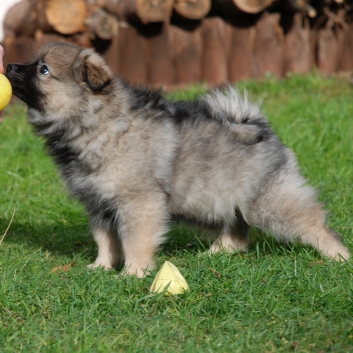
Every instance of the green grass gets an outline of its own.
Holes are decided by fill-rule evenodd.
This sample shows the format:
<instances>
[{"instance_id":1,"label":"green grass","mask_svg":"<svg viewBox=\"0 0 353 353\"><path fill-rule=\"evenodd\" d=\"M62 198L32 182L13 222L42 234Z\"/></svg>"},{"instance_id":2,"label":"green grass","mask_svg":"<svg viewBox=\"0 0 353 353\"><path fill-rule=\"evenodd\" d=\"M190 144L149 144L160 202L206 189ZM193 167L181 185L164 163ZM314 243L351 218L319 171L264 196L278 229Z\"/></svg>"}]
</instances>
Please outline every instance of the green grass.
<instances>
[{"instance_id":1,"label":"green grass","mask_svg":"<svg viewBox=\"0 0 353 353\"><path fill-rule=\"evenodd\" d=\"M18 103L7 108L0 132L1 171L0 176L0 238L8 226L15 207L14 219L0 247L0 352L274 352L353 352L353 263L335 263L321 257L310 247L279 245L253 228L251 235L251 248L248 254L222 254L211 257L202 254L206 244L199 241L197 229L183 225L172 229L165 245L156 256L158 267L166 260L173 262L181 271L190 285L190 291L175 297L151 296L148 291L156 271L144 279L117 276L117 271L86 270L86 265L94 260L97 251L91 235L83 207L67 195L52 162L45 154L42 141L32 134L25 117L25 108ZM320 192L320 199L329 211L328 224L340 233L346 245L353 251L353 148L353 89L346 80L320 78L314 74L304 78L297 76L278 82L270 78L260 82L244 82L239 85L241 90L246 89L253 98L263 100L263 108L282 140L296 152L304 175ZM187 92L175 92L171 97L191 99L205 90L196 86ZM67 272L50 273L52 268L73 262L74 266Z\"/></svg>"}]
</instances>

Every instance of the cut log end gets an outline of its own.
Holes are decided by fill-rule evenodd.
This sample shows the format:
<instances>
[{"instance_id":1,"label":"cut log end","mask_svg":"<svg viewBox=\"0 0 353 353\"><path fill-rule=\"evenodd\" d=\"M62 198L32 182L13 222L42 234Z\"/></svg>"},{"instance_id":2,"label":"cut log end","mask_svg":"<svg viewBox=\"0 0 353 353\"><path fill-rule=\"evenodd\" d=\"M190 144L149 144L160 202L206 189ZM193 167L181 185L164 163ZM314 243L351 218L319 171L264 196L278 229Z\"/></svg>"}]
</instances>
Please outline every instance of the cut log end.
<instances>
[{"instance_id":1,"label":"cut log end","mask_svg":"<svg viewBox=\"0 0 353 353\"><path fill-rule=\"evenodd\" d=\"M158 22L162 22L169 18L171 14L173 5L173 0L136 0L137 6L136 11L136 15L140 18L143 23Z\"/></svg>"},{"instance_id":2,"label":"cut log end","mask_svg":"<svg viewBox=\"0 0 353 353\"><path fill-rule=\"evenodd\" d=\"M99 38L105 40L109 40L115 37L118 33L119 26L118 21L115 16L108 14L104 10L98 9L92 13L90 17L85 20L86 25L89 29L91 39Z\"/></svg>"},{"instance_id":3,"label":"cut log end","mask_svg":"<svg viewBox=\"0 0 353 353\"><path fill-rule=\"evenodd\" d=\"M85 0L48 0L46 5L45 12L47 19L50 25L58 32L62 34L72 34L80 32L84 30L85 26L85 19L87 15L87 6Z\"/></svg>"},{"instance_id":4,"label":"cut log end","mask_svg":"<svg viewBox=\"0 0 353 353\"><path fill-rule=\"evenodd\" d=\"M232 0L237 7L243 11L250 14L256 14L262 11L271 5L274 1L275 0Z\"/></svg>"},{"instance_id":5,"label":"cut log end","mask_svg":"<svg viewBox=\"0 0 353 353\"><path fill-rule=\"evenodd\" d=\"M187 19L196 20L201 19L206 16L209 12L211 8L211 0L177 0L174 5L174 9L176 13L182 16Z\"/></svg>"}]
</instances>

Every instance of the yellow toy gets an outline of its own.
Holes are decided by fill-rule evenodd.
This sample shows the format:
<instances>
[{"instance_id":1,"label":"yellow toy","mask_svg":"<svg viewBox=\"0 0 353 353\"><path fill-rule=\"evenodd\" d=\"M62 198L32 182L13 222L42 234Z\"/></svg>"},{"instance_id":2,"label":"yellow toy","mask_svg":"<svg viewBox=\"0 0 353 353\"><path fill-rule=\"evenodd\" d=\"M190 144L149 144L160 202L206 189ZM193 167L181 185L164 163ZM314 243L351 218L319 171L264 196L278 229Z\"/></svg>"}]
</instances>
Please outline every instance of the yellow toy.
<instances>
[{"instance_id":1,"label":"yellow toy","mask_svg":"<svg viewBox=\"0 0 353 353\"><path fill-rule=\"evenodd\" d=\"M162 292L168 284L170 284L165 294L173 295L182 293L189 288L189 287L185 279L175 265L168 261L166 261L161 268L157 274L154 280L150 289L150 292L154 293L158 293Z\"/></svg>"},{"instance_id":2,"label":"yellow toy","mask_svg":"<svg viewBox=\"0 0 353 353\"><path fill-rule=\"evenodd\" d=\"M10 83L8 79L2 74L0 74L0 111L4 109L7 106L11 99L12 93L12 88Z\"/></svg>"}]
</instances>

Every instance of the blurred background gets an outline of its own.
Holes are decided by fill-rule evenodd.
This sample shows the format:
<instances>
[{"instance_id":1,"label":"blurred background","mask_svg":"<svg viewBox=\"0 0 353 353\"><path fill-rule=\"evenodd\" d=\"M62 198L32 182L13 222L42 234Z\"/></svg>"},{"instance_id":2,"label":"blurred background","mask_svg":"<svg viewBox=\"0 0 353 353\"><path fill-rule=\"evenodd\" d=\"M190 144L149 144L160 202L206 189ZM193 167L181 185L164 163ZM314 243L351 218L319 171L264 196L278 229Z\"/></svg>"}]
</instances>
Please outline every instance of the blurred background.
<instances>
[{"instance_id":1,"label":"blurred background","mask_svg":"<svg viewBox=\"0 0 353 353\"><path fill-rule=\"evenodd\" d=\"M8 9L16 3L20 1L21 0L2 0L0 7L0 21L1 25L0 30L0 41L2 41L4 37L3 22Z\"/></svg>"},{"instance_id":2,"label":"blurred background","mask_svg":"<svg viewBox=\"0 0 353 353\"><path fill-rule=\"evenodd\" d=\"M139 0L2 0L0 5L1 41L5 49L5 63L29 61L38 48L46 42L55 41L74 43L83 47L93 47L104 56L112 69L132 83L138 83L169 87L187 86L191 83L206 83L211 86L224 83L272 75L280 78L292 73L304 74L316 70L326 75L353 71L353 0Z\"/></svg>"}]
</instances>

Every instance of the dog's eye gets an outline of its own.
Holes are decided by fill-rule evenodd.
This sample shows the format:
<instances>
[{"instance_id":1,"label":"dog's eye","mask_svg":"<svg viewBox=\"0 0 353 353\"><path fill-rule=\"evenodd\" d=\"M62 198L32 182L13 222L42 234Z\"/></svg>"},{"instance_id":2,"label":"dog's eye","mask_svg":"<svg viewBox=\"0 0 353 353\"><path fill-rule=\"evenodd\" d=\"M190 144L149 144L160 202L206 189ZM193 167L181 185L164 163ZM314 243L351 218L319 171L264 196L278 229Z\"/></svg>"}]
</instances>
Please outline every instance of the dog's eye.
<instances>
[{"instance_id":1,"label":"dog's eye","mask_svg":"<svg viewBox=\"0 0 353 353\"><path fill-rule=\"evenodd\" d=\"M45 65L44 65L40 67L39 72L44 75L45 75L49 74L49 70L47 66Z\"/></svg>"}]
</instances>

